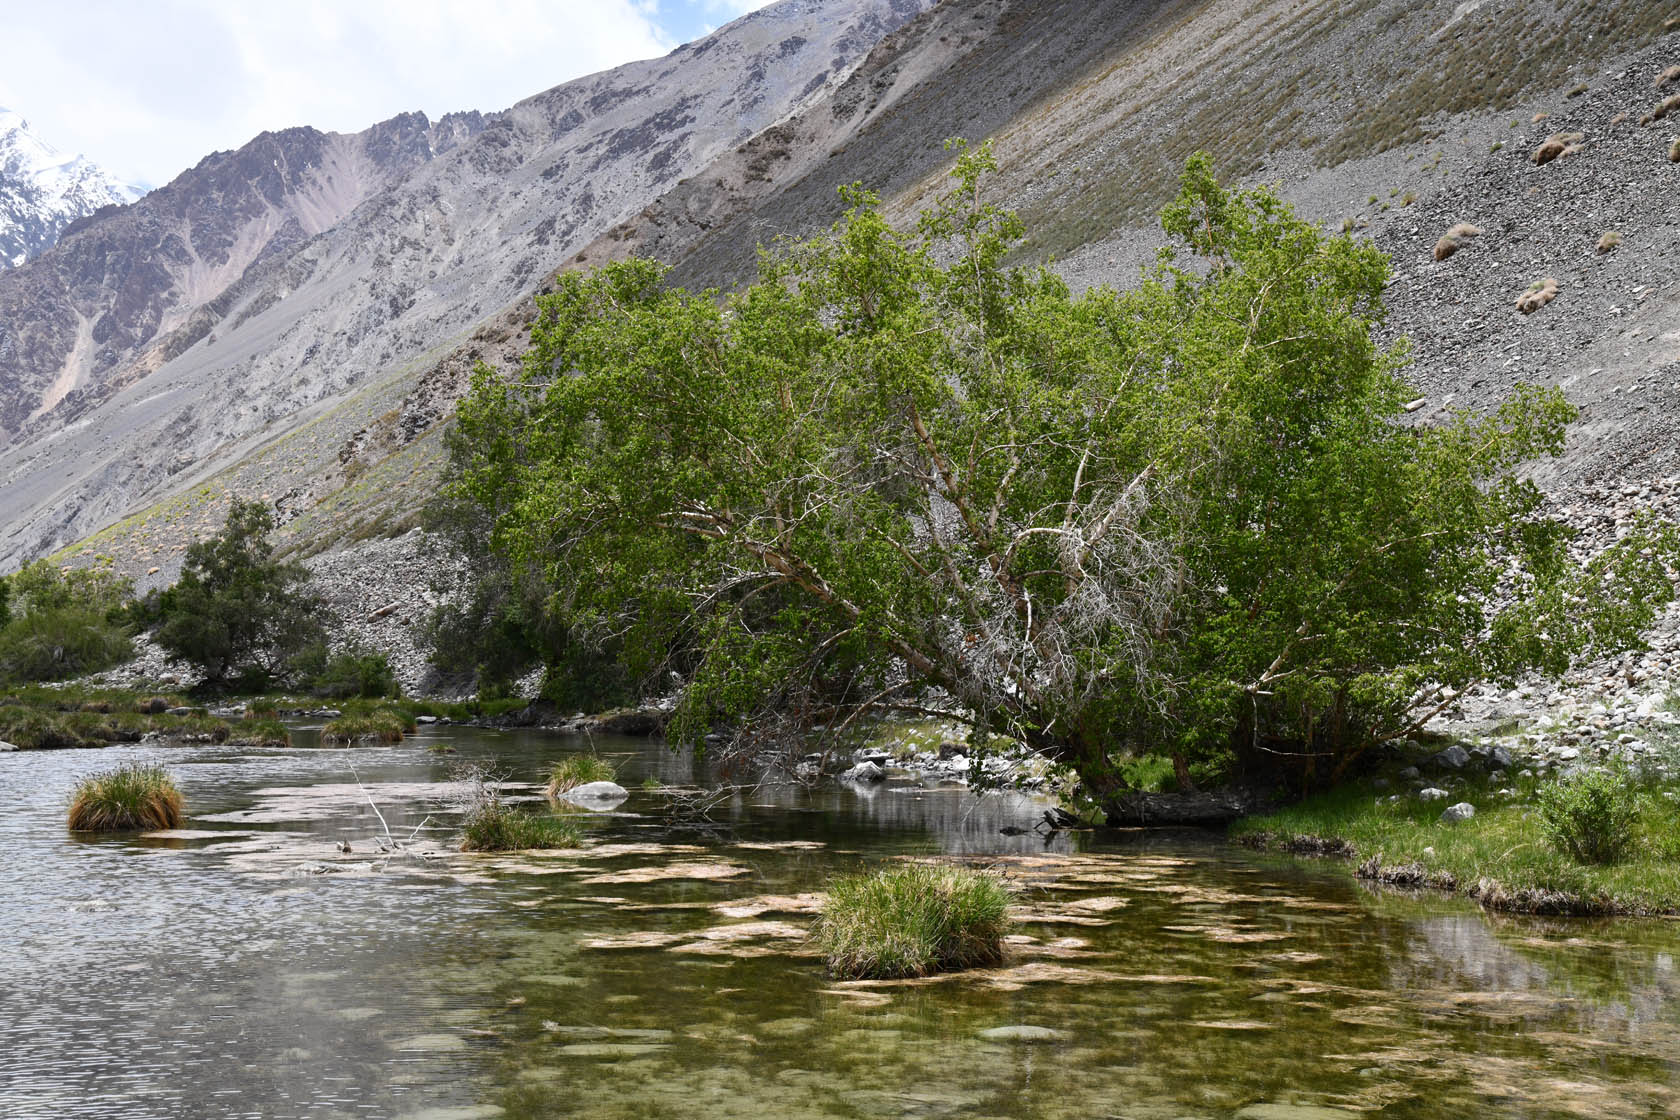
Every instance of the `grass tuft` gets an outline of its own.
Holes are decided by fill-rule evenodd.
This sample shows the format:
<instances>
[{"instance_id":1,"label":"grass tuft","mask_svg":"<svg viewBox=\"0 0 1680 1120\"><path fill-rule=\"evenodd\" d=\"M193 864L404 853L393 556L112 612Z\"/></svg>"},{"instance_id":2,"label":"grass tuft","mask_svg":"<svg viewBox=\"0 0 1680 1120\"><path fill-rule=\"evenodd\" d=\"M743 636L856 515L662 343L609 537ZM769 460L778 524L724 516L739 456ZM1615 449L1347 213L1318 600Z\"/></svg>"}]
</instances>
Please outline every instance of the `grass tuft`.
<instances>
[{"instance_id":1,"label":"grass tuft","mask_svg":"<svg viewBox=\"0 0 1680 1120\"><path fill-rule=\"evenodd\" d=\"M291 737L287 728L276 719L256 719L246 718L234 727L227 742L237 745L264 747L286 747L291 745Z\"/></svg>"},{"instance_id":2,"label":"grass tuft","mask_svg":"<svg viewBox=\"0 0 1680 1120\"><path fill-rule=\"evenodd\" d=\"M555 764L550 771L546 788L548 796L555 797L561 793L576 787L598 781L615 781L616 772L612 764L596 755L571 755Z\"/></svg>"},{"instance_id":3,"label":"grass tuft","mask_svg":"<svg viewBox=\"0 0 1680 1120\"><path fill-rule=\"evenodd\" d=\"M346 714L325 724L321 733L321 744L326 745L349 745L360 742L373 742L392 744L402 741L408 731L413 729L415 725L411 717L389 709L379 709L366 714Z\"/></svg>"},{"instance_id":4,"label":"grass tuft","mask_svg":"<svg viewBox=\"0 0 1680 1120\"><path fill-rule=\"evenodd\" d=\"M574 820L525 813L510 807L496 797L483 797L472 806L463 823L462 851L487 852L571 848L581 844L581 829Z\"/></svg>"},{"instance_id":5,"label":"grass tuft","mask_svg":"<svg viewBox=\"0 0 1680 1120\"><path fill-rule=\"evenodd\" d=\"M75 788L69 812L69 829L76 831L109 831L177 828L182 822L183 799L172 778L158 765L130 764L84 778Z\"/></svg>"},{"instance_id":6,"label":"grass tuft","mask_svg":"<svg viewBox=\"0 0 1680 1120\"><path fill-rule=\"evenodd\" d=\"M1003 960L1002 940L1008 928L1008 887L994 874L957 867L908 863L834 881L814 934L833 976L857 979L887 979L925 976L936 972L997 965Z\"/></svg>"},{"instance_id":7,"label":"grass tuft","mask_svg":"<svg viewBox=\"0 0 1680 1120\"><path fill-rule=\"evenodd\" d=\"M1533 282L1527 291L1518 297L1515 303L1517 310L1526 315L1531 314L1543 307L1556 297L1558 290L1556 278L1546 277Z\"/></svg>"},{"instance_id":8,"label":"grass tuft","mask_svg":"<svg viewBox=\"0 0 1680 1120\"><path fill-rule=\"evenodd\" d=\"M1622 233L1615 231L1606 231L1598 240L1595 251L1600 255L1608 254L1619 246L1622 240Z\"/></svg>"}]
</instances>

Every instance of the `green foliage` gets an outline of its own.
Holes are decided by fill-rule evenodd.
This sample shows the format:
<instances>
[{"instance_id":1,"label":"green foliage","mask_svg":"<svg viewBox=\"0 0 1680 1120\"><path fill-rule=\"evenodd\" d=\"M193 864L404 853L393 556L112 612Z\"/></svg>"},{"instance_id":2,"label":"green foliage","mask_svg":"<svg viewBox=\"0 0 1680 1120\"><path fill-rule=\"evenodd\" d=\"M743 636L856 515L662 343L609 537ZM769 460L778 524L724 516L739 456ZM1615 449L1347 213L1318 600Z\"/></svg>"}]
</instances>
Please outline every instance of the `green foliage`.
<instances>
[{"instance_id":1,"label":"green foliage","mask_svg":"<svg viewBox=\"0 0 1680 1120\"><path fill-rule=\"evenodd\" d=\"M1008 929L1009 890L995 874L956 867L904 863L868 874L839 878L832 883L814 934L832 975L850 979L886 979L924 976L936 972L998 965L1002 959L1002 940Z\"/></svg>"},{"instance_id":2,"label":"green foliage","mask_svg":"<svg viewBox=\"0 0 1680 1120\"><path fill-rule=\"evenodd\" d=\"M746 738L841 723L863 707L939 703L1074 768L1096 798L1124 788L1115 749L1147 747L1207 766L1340 772L1373 743L1409 732L1453 689L1628 648L1673 592L1663 567L1680 553L1673 528L1650 523L1582 565L1570 559L1568 527L1543 515L1538 488L1517 473L1528 459L1558 452L1573 411L1559 392L1523 386L1490 415L1458 414L1430 427L1405 422L1404 348L1376 345L1389 262L1373 245L1313 227L1267 190L1226 192L1196 156L1161 224L1174 243L1131 291L1073 293L1054 273L1004 268L1021 226L980 194L990 153L960 150L954 189L905 233L890 228L868 191L848 189L849 214L828 234L762 255L759 282L729 298L664 288L659 265L634 260L562 277L540 304L523 370L510 381L481 368L460 408L450 499L478 510L491 551L541 583L545 622L634 679L683 689L667 734L694 744L720 726Z\"/></svg>"},{"instance_id":3,"label":"green foliage","mask_svg":"<svg viewBox=\"0 0 1680 1120\"><path fill-rule=\"evenodd\" d=\"M575 821L563 818L528 814L509 806L496 797L485 797L472 807L464 820L461 851L510 851L577 847L581 842L581 830Z\"/></svg>"},{"instance_id":4,"label":"green foliage","mask_svg":"<svg viewBox=\"0 0 1680 1120\"><path fill-rule=\"evenodd\" d=\"M139 829L169 829L179 827L182 819L183 801L180 791L166 771L159 766L134 763L84 778L74 789L69 814L69 828L75 831L115 831Z\"/></svg>"},{"instance_id":5,"label":"green foliage","mask_svg":"<svg viewBox=\"0 0 1680 1120\"><path fill-rule=\"evenodd\" d=\"M291 736L287 728L276 719L244 719L229 729L227 742L237 745L267 747L288 747L291 743Z\"/></svg>"},{"instance_id":6,"label":"green foliage","mask_svg":"<svg viewBox=\"0 0 1680 1120\"><path fill-rule=\"evenodd\" d=\"M0 626L0 680L21 681L62 680L111 667L132 656L133 648L122 613L132 594L132 583L106 567L83 569L60 569L38 560L5 581L8 587L4 626Z\"/></svg>"},{"instance_id":7,"label":"green foliage","mask_svg":"<svg viewBox=\"0 0 1680 1120\"><path fill-rule=\"evenodd\" d=\"M401 691L386 654L347 650L328 657L325 645L316 645L305 650L293 663L293 669L304 681L310 692L319 697L338 699L358 698L367 699L397 698Z\"/></svg>"},{"instance_id":8,"label":"green foliage","mask_svg":"<svg viewBox=\"0 0 1680 1120\"><path fill-rule=\"evenodd\" d=\"M1535 799L1547 844L1587 864L1611 864L1623 860L1635 842L1639 811L1638 797L1625 770L1589 770L1545 784L1536 791Z\"/></svg>"},{"instance_id":9,"label":"green foliage","mask_svg":"<svg viewBox=\"0 0 1680 1120\"><path fill-rule=\"evenodd\" d=\"M155 640L172 655L195 664L214 686L237 680L246 690L259 690L270 680L285 677L293 658L322 639L317 603L303 590L309 574L301 565L276 561L268 538L274 527L273 516L261 502L234 501L219 535L188 547L181 579L147 606L161 620Z\"/></svg>"},{"instance_id":10,"label":"green foliage","mask_svg":"<svg viewBox=\"0 0 1680 1120\"><path fill-rule=\"evenodd\" d=\"M600 781L615 781L617 772L611 763L597 756L580 754L569 756L554 764L550 771L546 787L547 794L551 798L578 786Z\"/></svg>"}]
</instances>

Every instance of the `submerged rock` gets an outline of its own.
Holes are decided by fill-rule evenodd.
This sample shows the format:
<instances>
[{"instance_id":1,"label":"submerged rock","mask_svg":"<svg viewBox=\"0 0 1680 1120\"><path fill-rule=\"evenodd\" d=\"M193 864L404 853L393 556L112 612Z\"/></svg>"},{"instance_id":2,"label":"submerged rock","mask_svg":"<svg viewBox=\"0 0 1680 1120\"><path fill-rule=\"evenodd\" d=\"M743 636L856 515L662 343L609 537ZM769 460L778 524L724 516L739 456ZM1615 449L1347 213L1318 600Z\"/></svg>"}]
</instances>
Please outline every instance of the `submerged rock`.
<instances>
[{"instance_id":1,"label":"submerged rock","mask_svg":"<svg viewBox=\"0 0 1680 1120\"><path fill-rule=\"evenodd\" d=\"M987 1041L1005 1041L1039 1043L1055 1042L1067 1038L1065 1032L1045 1027L1029 1025L1009 1025L991 1028L978 1032L978 1037Z\"/></svg>"}]
</instances>

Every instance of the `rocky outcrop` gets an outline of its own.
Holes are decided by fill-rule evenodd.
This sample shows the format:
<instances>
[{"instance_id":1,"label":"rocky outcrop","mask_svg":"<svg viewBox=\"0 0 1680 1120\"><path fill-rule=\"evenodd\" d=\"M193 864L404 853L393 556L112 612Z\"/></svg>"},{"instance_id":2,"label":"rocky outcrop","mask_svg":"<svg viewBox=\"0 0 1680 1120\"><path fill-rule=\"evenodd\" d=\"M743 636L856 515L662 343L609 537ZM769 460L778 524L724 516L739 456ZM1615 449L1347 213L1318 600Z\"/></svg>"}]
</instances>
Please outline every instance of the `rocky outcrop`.
<instances>
[{"instance_id":1,"label":"rocky outcrop","mask_svg":"<svg viewBox=\"0 0 1680 1120\"><path fill-rule=\"evenodd\" d=\"M120 182L114 175L82 156L66 156L35 134L21 115L0 107L0 271L19 266L53 246L67 227L102 210L126 205L144 194L143 188Z\"/></svg>"}]
</instances>

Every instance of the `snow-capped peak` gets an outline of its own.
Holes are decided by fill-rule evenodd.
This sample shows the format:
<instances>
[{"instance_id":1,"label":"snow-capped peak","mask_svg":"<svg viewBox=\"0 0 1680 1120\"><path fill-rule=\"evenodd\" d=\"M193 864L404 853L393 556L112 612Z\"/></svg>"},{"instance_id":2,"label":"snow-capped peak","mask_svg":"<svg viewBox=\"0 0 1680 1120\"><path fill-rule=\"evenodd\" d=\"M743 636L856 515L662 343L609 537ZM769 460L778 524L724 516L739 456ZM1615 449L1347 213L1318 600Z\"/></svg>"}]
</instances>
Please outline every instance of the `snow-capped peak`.
<instances>
[{"instance_id":1,"label":"snow-capped peak","mask_svg":"<svg viewBox=\"0 0 1680 1120\"><path fill-rule=\"evenodd\" d=\"M124 183L100 166L80 155L66 155L32 132L21 114L0 106L0 268L15 267L55 244L63 229L72 222L105 206L131 203L145 193L144 188Z\"/></svg>"}]
</instances>

